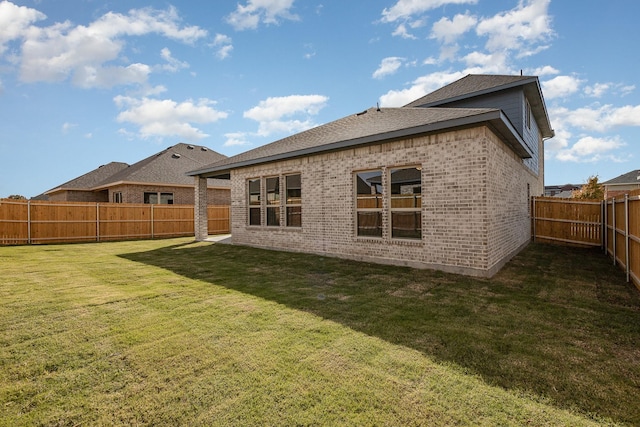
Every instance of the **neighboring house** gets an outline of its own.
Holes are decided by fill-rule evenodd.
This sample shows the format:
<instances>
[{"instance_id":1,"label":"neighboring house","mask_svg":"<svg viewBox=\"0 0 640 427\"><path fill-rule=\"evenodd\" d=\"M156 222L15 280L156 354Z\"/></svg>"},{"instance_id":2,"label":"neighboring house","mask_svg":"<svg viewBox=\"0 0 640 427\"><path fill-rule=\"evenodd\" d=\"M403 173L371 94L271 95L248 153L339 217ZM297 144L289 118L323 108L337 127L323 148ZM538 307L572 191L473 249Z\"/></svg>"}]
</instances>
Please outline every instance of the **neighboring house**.
<instances>
[{"instance_id":1,"label":"neighboring house","mask_svg":"<svg viewBox=\"0 0 640 427\"><path fill-rule=\"evenodd\" d=\"M45 192L36 199L54 201L103 202L128 203L183 204L194 204L194 178L187 176L186 172L226 158L227 157L203 146L180 143L131 165L118 162L111 162L83 175ZM212 205L230 205L229 181L212 179L207 181L207 204Z\"/></svg>"},{"instance_id":2,"label":"neighboring house","mask_svg":"<svg viewBox=\"0 0 640 427\"><path fill-rule=\"evenodd\" d=\"M602 183L605 190L605 200L614 197L624 197L624 195L634 190L640 190L640 169L638 170L634 170Z\"/></svg>"},{"instance_id":3,"label":"neighboring house","mask_svg":"<svg viewBox=\"0 0 640 427\"><path fill-rule=\"evenodd\" d=\"M545 186L544 192L544 196L548 197L567 198L571 198L574 191L582 189L582 185L566 184L564 185L555 185Z\"/></svg>"},{"instance_id":4,"label":"neighboring house","mask_svg":"<svg viewBox=\"0 0 640 427\"><path fill-rule=\"evenodd\" d=\"M208 177L231 179L232 215L232 242L236 244L333 256L359 260L441 270L478 276L491 276L530 241L530 196L544 194L543 163L543 140L553 136L538 78L531 76L470 75L400 108L372 108L314 128L190 172L196 178L196 239L206 238L206 206L199 202Z\"/></svg>"}]
</instances>

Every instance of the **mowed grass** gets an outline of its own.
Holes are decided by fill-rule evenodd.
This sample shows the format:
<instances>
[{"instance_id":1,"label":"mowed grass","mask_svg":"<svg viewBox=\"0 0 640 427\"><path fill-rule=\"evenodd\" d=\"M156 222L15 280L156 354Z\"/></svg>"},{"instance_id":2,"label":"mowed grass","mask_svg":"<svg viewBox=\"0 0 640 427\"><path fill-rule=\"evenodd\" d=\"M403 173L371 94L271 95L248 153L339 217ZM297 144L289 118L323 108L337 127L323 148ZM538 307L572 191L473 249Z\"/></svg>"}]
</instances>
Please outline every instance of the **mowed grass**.
<instances>
[{"instance_id":1,"label":"mowed grass","mask_svg":"<svg viewBox=\"0 0 640 427\"><path fill-rule=\"evenodd\" d=\"M532 244L492 279L476 279L431 271L376 265L305 255L174 239L170 240L0 248L0 425L261 425L447 426L452 425L640 425L640 292L624 281L624 276L601 252Z\"/></svg>"}]
</instances>

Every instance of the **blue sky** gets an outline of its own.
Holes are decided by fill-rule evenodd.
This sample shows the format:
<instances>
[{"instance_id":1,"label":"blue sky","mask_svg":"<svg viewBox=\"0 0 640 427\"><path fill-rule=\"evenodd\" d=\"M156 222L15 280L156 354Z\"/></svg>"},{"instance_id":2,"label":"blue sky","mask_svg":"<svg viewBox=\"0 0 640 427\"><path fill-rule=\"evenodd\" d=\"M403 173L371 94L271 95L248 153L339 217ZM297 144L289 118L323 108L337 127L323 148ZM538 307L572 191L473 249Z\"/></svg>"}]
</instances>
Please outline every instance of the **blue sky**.
<instances>
[{"instance_id":1,"label":"blue sky","mask_svg":"<svg viewBox=\"0 0 640 427\"><path fill-rule=\"evenodd\" d=\"M640 167L640 57L638 53L640 3L636 0L585 0L579 3L557 0L306 0L255 0L191 2L60 0L0 1L0 197L16 194L32 197L111 161L134 163L178 142L196 143L230 156L376 105L398 107L470 73L538 75L556 136L546 142L545 184L583 183L592 174L604 181Z\"/></svg>"}]
</instances>

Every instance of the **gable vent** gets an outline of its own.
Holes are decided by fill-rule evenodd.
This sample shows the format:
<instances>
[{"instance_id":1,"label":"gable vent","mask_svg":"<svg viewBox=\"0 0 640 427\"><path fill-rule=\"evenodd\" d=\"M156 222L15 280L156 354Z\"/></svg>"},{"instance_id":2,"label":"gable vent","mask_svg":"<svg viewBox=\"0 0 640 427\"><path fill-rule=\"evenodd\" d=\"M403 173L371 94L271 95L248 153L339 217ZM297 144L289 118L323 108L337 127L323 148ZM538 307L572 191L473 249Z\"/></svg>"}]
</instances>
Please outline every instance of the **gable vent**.
<instances>
[{"instance_id":1,"label":"gable vent","mask_svg":"<svg viewBox=\"0 0 640 427\"><path fill-rule=\"evenodd\" d=\"M177 153L173 153L172 155L172 159L173 158L177 159L181 157L181 155Z\"/></svg>"}]
</instances>

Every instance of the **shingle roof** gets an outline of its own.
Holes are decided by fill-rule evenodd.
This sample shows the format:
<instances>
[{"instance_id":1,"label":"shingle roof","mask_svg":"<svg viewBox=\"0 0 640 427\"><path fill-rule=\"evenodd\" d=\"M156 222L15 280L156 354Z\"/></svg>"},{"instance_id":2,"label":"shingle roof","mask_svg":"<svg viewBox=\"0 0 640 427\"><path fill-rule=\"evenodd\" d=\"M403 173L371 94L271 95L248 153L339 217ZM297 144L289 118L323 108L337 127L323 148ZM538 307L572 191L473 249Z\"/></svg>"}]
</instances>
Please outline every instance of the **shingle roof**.
<instances>
[{"instance_id":1,"label":"shingle roof","mask_svg":"<svg viewBox=\"0 0 640 427\"><path fill-rule=\"evenodd\" d=\"M109 177L130 166L126 163L118 162L112 162L105 165L102 165L95 169L70 181L64 183L44 193L45 194L65 190L86 190L88 191Z\"/></svg>"},{"instance_id":2,"label":"shingle roof","mask_svg":"<svg viewBox=\"0 0 640 427\"><path fill-rule=\"evenodd\" d=\"M222 176L233 168L279 160L339 149L432 132L452 127L469 125L482 122L490 122L502 131L503 137L512 138L509 142L522 157L530 155L502 112L492 108L403 108L372 108L305 131L237 155L200 169L189 172L189 175L214 176Z\"/></svg>"},{"instance_id":3,"label":"shingle roof","mask_svg":"<svg viewBox=\"0 0 640 427\"><path fill-rule=\"evenodd\" d=\"M632 184L640 184L640 169L634 170L602 183L604 185L609 185Z\"/></svg>"},{"instance_id":4,"label":"shingle roof","mask_svg":"<svg viewBox=\"0 0 640 427\"><path fill-rule=\"evenodd\" d=\"M470 74L420 98L404 106L407 107L430 106L444 102L442 101L451 102L456 100L484 94L498 90L522 85L536 80L536 77L528 76L494 75L476 75Z\"/></svg>"},{"instance_id":5,"label":"shingle roof","mask_svg":"<svg viewBox=\"0 0 640 427\"><path fill-rule=\"evenodd\" d=\"M404 106L407 107L435 107L491 93L518 87L522 87L532 108L532 112L541 129L543 137L548 138L552 137L554 133L549 120L538 78L533 76L489 75L478 75L470 74L420 98Z\"/></svg>"},{"instance_id":6,"label":"shingle roof","mask_svg":"<svg viewBox=\"0 0 640 427\"><path fill-rule=\"evenodd\" d=\"M206 147L189 144L179 143L131 165L120 162L112 162L45 192L45 195L65 190L81 190L90 191L103 189L118 183L153 183L175 185L194 185L193 178L186 175L186 172L227 158L225 156ZM228 187L228 181L218 180L210 180L209 185Z\"/></svg>"},{"instance_id":7,"label":"shingle roof","mask_svg":"<svg viewBox=\"0 0 640 427\"><path fill-rule=\"evenodd\" d=\"M94 188L104 188L120 182L155 183L187 185L193 185L193 179L185 174L189 171L227 158L226 157L206 147L189 144L179 143L140 161L99 182Z\"/></svg>"}]
</instances>

